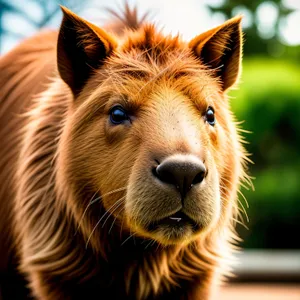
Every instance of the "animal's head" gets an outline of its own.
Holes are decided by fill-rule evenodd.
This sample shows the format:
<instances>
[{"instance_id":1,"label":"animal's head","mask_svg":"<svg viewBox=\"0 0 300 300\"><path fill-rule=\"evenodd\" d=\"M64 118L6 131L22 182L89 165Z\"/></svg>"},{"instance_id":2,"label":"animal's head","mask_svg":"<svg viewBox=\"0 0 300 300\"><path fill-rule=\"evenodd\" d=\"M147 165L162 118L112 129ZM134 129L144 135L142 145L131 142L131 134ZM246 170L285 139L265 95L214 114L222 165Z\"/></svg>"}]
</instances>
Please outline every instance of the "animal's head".
<instances>
[{"instance_id":1,"label":"animal's head","mask_svg":"<svg viewBox=\"0 0 300 300\"><path fill-rule=\"evenodd\" d=\"M181 41L179 37L165 37L152 26L147 25L135 31L127 31L121 39L117 39L65 9L58 42L58 68L61 77L70 88L74 96L62 135L58 167L63 185L72 188L68 205L74 218L87 239L96 247L103 226L109 224L108 228L120 230L157 241L163 244L179 244L188 242L225 224L231 215L235 203L236 189L243 174L242 161L243 151L238 138L225 92L235 84L239 76L242 44L241 17L236 17L213 29L201 34L188 43Z\"/></svg>"}]
</instances>

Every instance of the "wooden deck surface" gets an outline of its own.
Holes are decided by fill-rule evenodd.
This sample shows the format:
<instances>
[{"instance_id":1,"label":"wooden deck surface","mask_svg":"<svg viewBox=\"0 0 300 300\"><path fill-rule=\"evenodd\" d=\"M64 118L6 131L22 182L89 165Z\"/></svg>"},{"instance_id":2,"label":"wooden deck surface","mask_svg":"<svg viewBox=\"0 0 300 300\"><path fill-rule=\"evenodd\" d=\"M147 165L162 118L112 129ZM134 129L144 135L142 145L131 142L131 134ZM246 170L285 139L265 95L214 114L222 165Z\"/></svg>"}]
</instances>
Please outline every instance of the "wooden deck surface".
<instances>
[{"instance_id":1,"label":"wooden deck surface","mask_svg":"<svg viewBox=\"0 0 300 300\"><path fill-rule=\"evenodd\" d=\"M233 284L223 287L220 292L216 300L300 300L300 283L298 284Z\"/></svg>"}]
</instances>

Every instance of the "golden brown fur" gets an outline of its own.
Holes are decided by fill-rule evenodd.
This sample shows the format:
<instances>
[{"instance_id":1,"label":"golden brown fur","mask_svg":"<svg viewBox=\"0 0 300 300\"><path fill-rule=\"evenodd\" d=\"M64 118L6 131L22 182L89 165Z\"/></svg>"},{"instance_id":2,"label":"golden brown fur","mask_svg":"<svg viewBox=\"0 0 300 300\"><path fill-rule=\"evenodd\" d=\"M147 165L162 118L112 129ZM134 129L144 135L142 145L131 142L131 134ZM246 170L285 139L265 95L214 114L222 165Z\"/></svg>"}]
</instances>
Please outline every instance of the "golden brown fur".
<instances>
[{"instance_id":1,"label":"golden brown fur","mask_svg":"<svg viewBox=\"0 0 300 300\"><path fill-rule=\"evenodd\" d=\"M235 238L234 227L238 212L237 193L242 180L248 181L244 169L246 158L228 103L226 92L238 79L241 50L240 18L236 18L196 38L187 44L178 37L165 37L151 25L140 24L127 8L125 24L131 24L122 37L115 37L64 9L64 18L59 35L55 32L45 32L27 40L0 60L0 83L1 87L0 110L1 127L0 132L1 145L0 156L1 183L0 192L0 213L1 273L1 288L4 299L26 298L29 293L40 299L209 299L213 290L228 269L232 243ZM208 173L202 188L192 188L185 204L185 210L202 229L195 232L188 227L182 234L163 226L157 231L147 231L147 226L159 215L165 217L176 211L180 205L175 193L159 189L149 173L155 158L159 160L173 155L177 157L195 156L206 162ZM110 109L117 104L127 108L132 116L133 122L115 126L109 123ZM217 123L213 128L205 122L203 116L208 106L214 106ZM14 289L23 286L22 277L28 281L30 291ZM119 34L123 24L111 26ZM58 51L58 72L56 66L56 51Z\"/></svg>"}]
</instances>

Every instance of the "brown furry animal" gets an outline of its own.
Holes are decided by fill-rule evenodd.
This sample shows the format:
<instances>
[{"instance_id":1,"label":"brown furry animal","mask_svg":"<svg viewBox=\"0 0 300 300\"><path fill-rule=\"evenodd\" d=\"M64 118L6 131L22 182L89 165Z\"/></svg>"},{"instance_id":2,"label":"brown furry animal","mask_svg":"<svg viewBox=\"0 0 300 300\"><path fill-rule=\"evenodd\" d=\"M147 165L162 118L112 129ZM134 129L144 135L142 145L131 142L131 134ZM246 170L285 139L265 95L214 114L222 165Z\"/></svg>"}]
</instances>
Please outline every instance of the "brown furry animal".
<instances>
[{"instance_id":1,"label":"brown furry animal","mask_svg":"<svg viewBox=\"0 0 300 300\"><path fill-rule=\"evenodd\" d=\"M135 13L126 7L126 12L117 25L111 26L117 32L128 26L122 36L109 33L80 18L65 8L60 32L43 32L25 41L12 51L0 59L0 115L1 125L0 174L1 178L0 195L1 292L3 299L25 299L31 296L42 299L210 299L213 290L227 271L227 260L231 252L238 207L236 198L241 180L248 180L244 170L246 158L226 96L227 90L233 86L239 77L242 46L241 17L236 17L186 43L178 37L164 36L152 26L137 21Z\"/></svg>"}]
</instances>

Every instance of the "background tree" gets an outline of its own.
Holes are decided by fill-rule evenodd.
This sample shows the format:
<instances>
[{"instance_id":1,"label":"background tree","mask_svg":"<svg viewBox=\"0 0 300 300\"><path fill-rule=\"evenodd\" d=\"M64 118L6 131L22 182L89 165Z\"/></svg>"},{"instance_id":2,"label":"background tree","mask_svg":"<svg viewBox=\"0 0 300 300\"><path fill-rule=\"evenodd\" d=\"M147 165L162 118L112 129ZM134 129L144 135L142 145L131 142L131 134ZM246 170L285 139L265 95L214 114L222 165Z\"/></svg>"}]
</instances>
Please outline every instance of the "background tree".
<instances>
[{"instance_id":1,"label":"background tree","mask_svg":"<svg viewBox=\"0 0 300 300\"><path fill-rule=\"evenodd\" d=\"M76 0L32 0L28 1L8 0L0 0L0 53L2 52L3 46L3 40L18 40L22 39L41 28L51 25L52 21L59 16L60 10L60 5L66 6L72 9L80 10L84 6L84 1Z\"/></svg>"},{"instance_id":2,"label":"background tree","mask_svg":"<svg viewBox=\"0 0 300 300\"><path fill-rule=\"evenodd\" d=\"M246 41L244 52L247 55L254 55L265 54L277 57L283 56L287 53L293 57L299 59L300 47L291 47L284 43L281 31L281 26L285 23L287 18L295 10L285 6L283 0L274 0L270 1L260 0L225 0L223 3L217 6L208 4L208 7L213 14L220 13L224 15L227 19L239 13L244 14L245 18L244 23L248 23L244 29Z\"/></svg>"}]
</instances>

